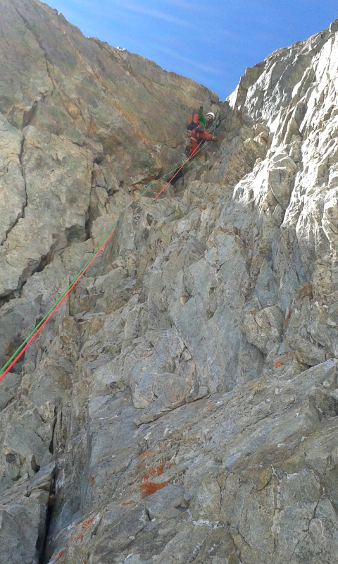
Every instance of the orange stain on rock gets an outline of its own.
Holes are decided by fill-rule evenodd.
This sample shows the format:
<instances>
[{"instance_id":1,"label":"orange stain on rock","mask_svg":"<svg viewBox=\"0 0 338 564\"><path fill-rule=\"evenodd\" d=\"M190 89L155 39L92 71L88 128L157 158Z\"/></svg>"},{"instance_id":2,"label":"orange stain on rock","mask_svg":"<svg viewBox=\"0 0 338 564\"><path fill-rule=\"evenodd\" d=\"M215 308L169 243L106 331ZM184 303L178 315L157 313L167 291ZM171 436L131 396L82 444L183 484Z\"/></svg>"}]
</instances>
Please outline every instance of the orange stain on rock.
<instances>
[{"instance_id":1,"label":"orange stain on rock","mask_svg":"<svg viewBox=\"0 0 338 564\"><path fill-rule=\"evenodd\" d=\"M138 460L140 460L147 456L148 455L153 454L153 451L149 451L151 450L147 451L142 454L138 457Z\"/></svg>"},{"instance_id":2,"label":"orange stain on rock","mask_svg":"<svg viewBox=\"0 0 338 564\"><path fill-rule=\"evenodd\" d=\"M151 482L147 482L143 484L140 486L140 490L144 497L146 497L162 489L167 486L170 482L168 481L166 482L159 483Z\"/></svg>"},{"instance_id":3,"label":"orange stain on rock","mask_svg":"<svg viewBox=\"0 0 338 564\"><path fill-rule=\"evenodd\" d=\"M285 318L284 323L285 326L287 324L291 317L293 312L291 309Z\"/></svg>"},{"instance_id":4,"label":"orange stain on rock","mask_svg":"<svg viewBox=\"0 0 338 564\"><path fill-rule=\"evenodd\" d=\"M173 462L169 465L169 469L175 465L175 463Z\"/></svg>"},{"instance_id":5,"label":"orange stain on rock","mask_svg":"<svg viewBox=\"0 0 338 564\"><path fill-rule=\"evenodd\" d=\"M128 501L130 502L125 502L120 505L123 506L127 506L131 504L133 504L136 502L132 501Z\"/></svg>"},{"instance_id":6,"label":"orange stain on rock","mask_svg":"<svg viewBox=\"0 0 338 564\"><path fill-rule=\"evenodd\" d=\"M150 470L148 472L144 473L142 477L142 481L148 481L151 476L155 476L156 474L156 470L154 468L150 468Z\"/></svg>"},{"instance_id":7,"label":"orange stain on rock","mask_svg":"<svg viewBox=\"0 0 338 564\"><path fill-rule=\"evenodd\" d=\"M281 360L276 363L276 368L278 368L283 365L283 360L282 362Z\"/></svg>"},{"instance_id":8,"label":"orange stain on rock","mask_svg":"<svg viewBox=\"0 0 338 564\"><path fill-rule=\"evenodd\" d=\"M75 542L80 541L82 541L84 537L82 536L84 535L80 534L76 537Z\"/></svg>"},{"instance_id":9,"label":"orange stain on rock","mask_svg":"<svg viewBox=\"0 0 338 564\"><path fill-rule=\"evenodd\" d=\"M162 475L164 472L164 466L165 462L163 460L157 467L156 469L157 473L157 475Z\"/></svg>"},{"instance_id":10,"label":"orange stain on rock","mask_svg":"<svg viewBox=\"0 0 338 564\"><path fill-rule=\"evenodd\" d=\"M211 401L209 402L204 406L209 406L213 405L213 402Z\"/></svg>"},{"instance_id":11,"label":"orange stain on rock","mask_svg":"<svg viewBox=\"0 0 338 564\"><path fill-rule=\"evenodd\" d=\"M144 473L142 477L142 481L145 482L149 481L149 479L150 477L159 476L163 474L164 472L164 466L165 462L163 460L157 467L153 467L148 470L148 472Z\"/></svg>"},{"instance_id":12,"label":"orange stain on rock","mask_svg":"<svg viewBox=\"0 0 338 564\"><path fill-rule=\"evenodd\" d=\"M92 475L90 479L90 485L93 486L94 482L94 476Z\"/></svg>"},{"instance_id":13,"label":"orange stain on rock","mask_svg":"<svg viewBox=\"0 0 338 564\"><path fill-rule=\"evenodd\" d=\"M82 524L82 528L85 529L87 529L91 524L94 520L94 517L90 518L92 519L87 520Z\"/></svg>"},{"instance_id":14,"label":"orange stain on rock","mask_svg":"<svg viewBox=\"0 0 338 564\"><path fill-rule=\"evenodd\" d=\"M56 559L56 561L58 561L65 555L65 551L63 549L58 555Z\"/></svg>"}]
</instances>

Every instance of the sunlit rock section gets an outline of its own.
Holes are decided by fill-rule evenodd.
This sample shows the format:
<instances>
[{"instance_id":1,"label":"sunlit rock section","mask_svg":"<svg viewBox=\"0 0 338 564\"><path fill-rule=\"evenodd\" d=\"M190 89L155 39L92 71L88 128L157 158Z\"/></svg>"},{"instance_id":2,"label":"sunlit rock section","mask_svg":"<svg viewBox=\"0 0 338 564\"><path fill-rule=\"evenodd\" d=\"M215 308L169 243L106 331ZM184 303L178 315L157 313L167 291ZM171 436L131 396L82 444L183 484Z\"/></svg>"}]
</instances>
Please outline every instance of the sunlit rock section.
<instances>
[{"instance_id":1,"label":"sunlit rock section","mask_svg":"<svg viewBox=\"0 0 338 564\"><path fill-rule=\"evenodd\" d=\"M3 138L0 142L1 190L12 197L3 225L0 354L5 361L78 272L115 219L120 218L116 231L102 254L15 368L0 384L0 547L0 563L89 564L207 563L212 564L333 564L337 559L337 425L338 401L337 368L337 241L338 21L321 34L276 52L245 74L229 101L217 104L217 96L191 81L162 71L153 63L92 39L87 40L59 14L36 0L4 3L0 41L13 46L2 62L5 79L0 88ZM209 144L189 165L183 178L156 200L140 196L140 187L153 180L148 197L163 187L168 172L184 159L186 114L201 101L217 113L219 144Z\"/></svg>"}]
</instances>

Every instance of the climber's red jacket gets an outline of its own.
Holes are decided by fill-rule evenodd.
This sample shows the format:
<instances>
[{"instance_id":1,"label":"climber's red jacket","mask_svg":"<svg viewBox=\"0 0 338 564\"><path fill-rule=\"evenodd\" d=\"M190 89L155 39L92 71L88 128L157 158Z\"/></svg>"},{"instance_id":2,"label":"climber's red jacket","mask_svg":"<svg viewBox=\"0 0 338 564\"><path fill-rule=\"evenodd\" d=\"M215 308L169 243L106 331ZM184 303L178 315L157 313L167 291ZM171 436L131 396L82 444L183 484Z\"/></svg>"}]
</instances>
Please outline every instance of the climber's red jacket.
<instances>
[{"instance_id":1,"label":"climber's red jacket","mask_svg":"<svg viewBox=\"0 0 338 564\"><path fill-rule=\"evenodd\" d=\"M201 140L205 140L209 141L214 139L214 138L213 134L208 133L204 131L197 131L196 129L191 132L190 137L190 155L196 151L199 144Z\"/></svg>"},{"instance_id":2,"label":"climber's red jacket","mask_svg":"<svg viewBox=\"0 0 338 564\"><path fill-rule=\"evenodd\" d=\"M198 112L194 111L188 120L187 124L187 128L190 133L190 156L194 153L199 145L200 141L205 140L209 141L213 139L213 134L205 132L205 128L207 123L206 118L203 113L202 107L201 106Z\"/></svg>"}]
</instances>

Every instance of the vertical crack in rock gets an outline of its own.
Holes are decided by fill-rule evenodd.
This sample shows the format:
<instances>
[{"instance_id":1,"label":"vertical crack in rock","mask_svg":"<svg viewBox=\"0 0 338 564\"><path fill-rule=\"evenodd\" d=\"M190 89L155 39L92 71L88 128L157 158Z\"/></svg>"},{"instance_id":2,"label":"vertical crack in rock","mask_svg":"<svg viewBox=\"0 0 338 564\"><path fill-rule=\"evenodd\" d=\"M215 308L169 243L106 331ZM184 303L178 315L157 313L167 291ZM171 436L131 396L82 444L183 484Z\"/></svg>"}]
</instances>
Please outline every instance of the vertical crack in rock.
<instances>
[{"instance_id":1,"label":"vertical crack in rock","mask_svg":"<svg viewBox=\"0 0 338 564\"><path fill-rule=\"evenodd\" d=\"M86 240L91 239L91 232L93 223L99 215L94 209L94 204L93 197L95 186L95 164L93 161L91 171L91 188L89 197L89 201L88 208L85 215L85 224Z\"/></svg>"},{"instance_id":2,"label":"vertical crack in rock","mask_svg":"<svg viewBox=\"0 0 338 564\"><path fill-rule=\"evenodd\" d=\"M43 50L45 59L46 65L47 74L52 84L52 89L50 93L51 98L54 94L56 90L56 85L50 67L50 63L48 60L46 52ZM41 44L40 46L42 50L43 48Z\"/></svg>"},{"instance_id":3,"label":"vertical crack in rock","mask_svg":"<svg viewBox=\"0 0 338 564\"><path fill-rule=\"evenodd\" d=\"M46 73L52 84L53 89L52 87L51 96L52 96L55 90L55 85L54 80L49 67L50 64L48 60L47 54L38 36L34 31L30 25L29 22L20 11L17 6L14 6L14 8L24 23L27 28L33 36L42 51L44 58L46 66Z\"/></svg>"},{"instance_id":4,"label":"vertical crack in rock","mask_svg":"<svg viewBox=\"0 0 338 564\"><path fill-rule=\"evenodd\" d=\"M23 179L24 185L25 196L25 200L23 203L21 212L18 215L16 219L7 231L6 230L5 236L1 244L2 245L5 243L9 235L13 230L18 223L20 219L24 218L25 214L25 210L28 205L28 199L26 179L25 175L25 171L23 161L24 149L25 137L23 136L21 144L21 148L20 153L18 156L21 168L21 174Z\"/></svg>"},{"instance_id":5,"label":"vertical crack in rock","mask_svg":"<svg viewBox=\"0 0 338 564\"><path fill-rule=\"evenodd\" d=\"M45 521L44 536L42 546L40 551L38 564L47 564L49 560L47 552L47 545L50 528L52 520L54 504L55 504L56 488L56 469L54 469L52 476L51 484L49 493L48 504Z\"/></svg>"},{"instance_id":6,"label":"vertical crack in rock","mask_svg":"<svg viewBox=\"0 0 338 564\"><path fill-rule=\"evenodd\" d=\"M305 542L308 537L310 533L310 527L311 523L315 517L317 508L320 502L321 497L316 503L314 508L313 509L313 513L309 520L307 527L307 529L303 530L304 535L300 538L297 539L297 542L295 542L295 546L290 556L292 558L294 558L296 552L298 547Z\"/></svg>"},{"instance_id":7,"label":"vertical crack in rock","mask_svg":"<svg viewBox=\"0 0 338 564\"><path fill-rule=\"evenodd\" d=\"M21 166L22 176L24 181L25 197L25 201L23 205L21 218L24 218L25 214L25 210L28 205L28 201L27 184L26 180L25 169L23 161L24 154L25 136L23 135L20 154L19 157L19 161Z\"/></svg>"},{"instance_id":8,"label":"vertical crack in rock","mask_svg":"<svg viewBox=\"0 0 338 564\"><path fill-rule=\"evenodd\" d=\"M55 435L57 423L57 411L55 407L54 415L54 419L52 428L51 439L49 447L49 451L53 456L54 454L55 449L54 445L55 439Z\"/></svg>"},{"instance_id":9,"label":"vertical crack in rock","mask_svg":"<svg viewBox=\"0 0 338 564\"><path fill-rule=\"evenodd\" d=\"M44 535L44 539L39 559L39 564L47 564L49 559L47 555L47 545L49 534L53 513L54 506L56 499L56 489L57 467L55 466L53 471L49 494L47 511L46 514ZM54 443L57 423L57 412L55 407L51 439L49 447L49 452L54 456L55 447Z\"/></svg>"}]
</instances>

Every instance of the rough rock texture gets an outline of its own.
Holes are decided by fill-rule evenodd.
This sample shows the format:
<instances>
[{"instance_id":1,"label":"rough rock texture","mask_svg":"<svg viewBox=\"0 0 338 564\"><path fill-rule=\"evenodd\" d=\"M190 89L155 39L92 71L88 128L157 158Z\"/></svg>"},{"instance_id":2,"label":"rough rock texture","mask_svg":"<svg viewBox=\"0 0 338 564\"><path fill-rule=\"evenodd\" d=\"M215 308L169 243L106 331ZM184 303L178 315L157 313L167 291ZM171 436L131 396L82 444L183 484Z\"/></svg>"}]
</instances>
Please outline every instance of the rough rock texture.
<instances>
[{"instance_id":1,"label":"rough rock texture","mask_svg":"<svg viewBox=\"0 0 338 564\"><path fill-rule=\"evenodd\" d=\"M1 273L0 298L20 289L29 276L69 243L86 239L86 221L93 223L97 217L124 205L126 200L113 196L125 188L138 185L160 174L164 165L169 168L177 159L176 148L185 142L181 122L197 99L208 103L219 100L216 96L189 80L164 72L153 63L118 50L96 40L84 38L80 31L43 4L34 0L4 0L2 7L0 46L1 83L0 88L1 129L0 162L2 197L0 211L2 252L0 258ZM102 219L94 233L100 232L106 228Z\"/></svg>"},{"instance_id":2,"label":"rough rock texture","mask_svg":"<svg viewBox=\"0 0 338 564\"><path fill-rule=\"evenodd\" d=\"M4 0L0 28L1 55L0 109L2 137L0 144L1 233L0 318L0 359L3 364L73 279L114 221L119 218L117 229L100 256L13 370L0 384L0 562L51 564L185 564L190 562L217 564L335 564L338 560L338 452L337 447L338 381L337 245L338 241L338 21L323 33L275 53L245 73L232 97L220 104L216 95L188 80L163 71L153 63L83 36L60 15L36 0ZM208 146L188 165L185 176L154 202L153 197L165 182L155 180L182 162L186 116L200 101L217 112L221 143ZM152 186L144 198L139 189L152 180Z\"/></svg>"}]
</instances>

